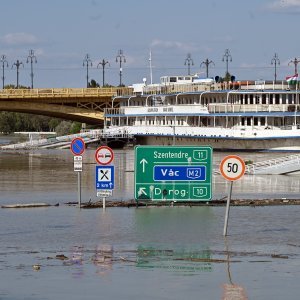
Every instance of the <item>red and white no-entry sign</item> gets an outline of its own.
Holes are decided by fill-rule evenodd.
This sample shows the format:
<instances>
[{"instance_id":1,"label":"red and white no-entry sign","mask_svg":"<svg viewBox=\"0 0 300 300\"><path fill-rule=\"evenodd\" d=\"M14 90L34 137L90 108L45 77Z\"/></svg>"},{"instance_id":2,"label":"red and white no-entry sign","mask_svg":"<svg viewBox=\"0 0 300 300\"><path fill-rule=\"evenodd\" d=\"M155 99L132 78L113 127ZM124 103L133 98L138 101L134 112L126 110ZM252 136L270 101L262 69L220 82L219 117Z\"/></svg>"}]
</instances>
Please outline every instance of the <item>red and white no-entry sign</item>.
<instances>
[{"instance_id":1,"label":"red and white no-entry sign","mask_svg":"<svg viewBox=\"0 0 300 300\"><path fill-rule=\"evenodd\" d=\"M243 160L239 156L233 155L229 155L224 158L221 162L220 167L220 171L223 177L228 180L233 181L240 179L244 174L245 172L245 164Z\"/></svg>"},{"instance_id":2,"label":"red and white no-entry sign","mask_svg":"<svg viewBox=\"0 0 300 300\"><path fill-rule=\"evenodd\" d=\"M95 153L95 158L98 164L102 165L106 165L110 164L113 160L114 159L114 155L113 151L110 147L106 146L102 146L98 148L97 149Z\"/></svg>"}]
</instances>

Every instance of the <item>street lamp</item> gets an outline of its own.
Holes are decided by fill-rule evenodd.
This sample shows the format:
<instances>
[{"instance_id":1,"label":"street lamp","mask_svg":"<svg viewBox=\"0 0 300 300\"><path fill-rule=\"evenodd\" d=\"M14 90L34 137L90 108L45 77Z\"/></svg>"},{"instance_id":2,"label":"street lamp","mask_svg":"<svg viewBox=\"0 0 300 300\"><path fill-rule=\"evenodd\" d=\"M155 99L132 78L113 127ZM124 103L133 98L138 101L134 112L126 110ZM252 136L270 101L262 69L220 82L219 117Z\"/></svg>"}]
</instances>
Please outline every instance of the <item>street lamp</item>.
<instances>
[{"instance_id":1,"label":"street lamp","mask_svg":"<svg viewBox=\"0 0 300 300\"><path fill-rule=\"evenodd\" d=\"M230 53L229 49L226 49L222 59L223 62L226 61L226 75L229 74L228 69L228 63L229 61L232 62L232 57Z\"/></svg>"},{"instance_id":2,"label":"street lamp","mask_svg":"<svg viewBox=\"0 0 300 300\"><path fill-rule=\"evenodd\" d=\"M24 67L23 63L18 60L12 65L12 69L14 65L15 67L16 65L17 73L17 85L16 87L18 90L19 86L19 67L22 65Z\"/></svg>"},{"instance_id":3,"label":"street lamp","mask_svg":"<svg viewBox=\"0 0 300 300\"><path fill-rule=\"evenodd\" d=\"M288 64L289 66L292 62L294 64L295 68L295 74L294 72L295 76L297 73L298 75L297 66L300 61L300 59L299 61L296 57L295 59L290 61Z\"/></svg>"},{"instance_id":4,"label":"street lamp","mask_svg":"<svg viewBox=\"0 0 300 300\"><path fill-rule=\"evenodd\" d=\"M188 65L188 75L190 75L190 66L193 65L194 65L193 58L192 60L191 55L189 52L187 55L187 59L186 57L184 65Z\"/></svg>"},{"instance_id":5,"label":"street lamp","mask_svg":"<svg viewBox=\"0 0 300 300\"><path fill-rule=\"evenodd\" d=\"M6 55L1 55L1 59L0 60L2 64L2 76L3 90L4 88L4 83L5 79L4 72L5 66L8 67L8 63L6 59Z\"/></svg>"},{"instance_id":6,"label":"street lamp","mask_svg":"<svg viewBox=\"0 0 300 300\"><path fill-rule=\"evenodd\" d=\"M102 62L100 62L98 63L97 68L98 68L100 64L102 66L103 76L103 85L102 85L104 88L105 80L105 67L107 63L110 67L110 65L109 62L104 60L103 58Z\"/></svg>"},{"instance_id":7,"label":"street lamp","mask_svg":"<svg viewBox=\"0 0 300 300\"><path fill-rule=\"evenodd\" d=\"M123 53L123 51L121 48L118 52L118 53L116 57L116 62L118 63L119 61L120 69L119 75L120 79L120 86L122 86L122 62L126 63L126 59Z\"/></svg>"},{"instance_id":8,"label":"street lamp","mask_svg":"<svg viewBox=\"0 0 300 300\"><path fill-rule=\"evenodd\" d=\"M200 69L202 65L205 65L206 67L206 76L208 79L208 69L210 64L211 64L215 65L213 61L208 59L208 58L200 64Z\"/></svg>"},{"instance_id":9,"label":"street lamp","mask_svg":"<svg viewBox=\"0 0 300 300\"><path fill-rule=\"evenodd\" d=\"M274 65L275 70L274 75L274 80L276 83L277 77L277 64L280 65L280 61L276 52L275 54L271 61L271 65L275 64Z\"/></svg>"},{"instance_id":10,"label":"street lamp","mask_svg":"<svg viewBox=\"0 0 300 300\"><path fill-rule=\"evenodd\" d=\"M86 55L83 61L83 67L86 66L87 70L86 76L87 82L87 89L89 86L89 66L92 66L92 62L89 55L90 54L86 54Z\"/></svg>"},{"instance_id":11,"label":"street lamp","mask_svg":"<svg viewBox=\"0 0 300 300\"><path fill-rule=\"evenodd\" d=\"M34 75L33 70L33 62L37 63L37 60L35 55L34 54L34 50L29 50L29 57L28 55L26 63L29 63L30 60L31 68L31 74L30 72L31 80L31 87L33 90L33 79Z\"/></svg>"}]
</instances>

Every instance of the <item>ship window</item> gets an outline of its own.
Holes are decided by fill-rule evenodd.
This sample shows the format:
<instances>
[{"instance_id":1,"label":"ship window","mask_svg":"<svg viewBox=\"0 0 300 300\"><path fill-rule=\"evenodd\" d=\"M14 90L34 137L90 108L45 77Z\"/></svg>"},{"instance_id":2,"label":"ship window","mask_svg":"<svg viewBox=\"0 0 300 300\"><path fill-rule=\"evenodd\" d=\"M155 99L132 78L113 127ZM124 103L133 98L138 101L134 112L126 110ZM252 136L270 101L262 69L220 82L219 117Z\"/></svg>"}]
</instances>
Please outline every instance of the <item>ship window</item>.
<instances>
[{"instance_id":1,"label":"ship window","mask_svg":"<svg viewBox=\"0 0 300 300\"><path fill-rule=\"evenodd\" d=\"M264 126L265 124L265 117L261 117L260 120L261 126Z\"/></svg>"},{"instance_id":2,"label":"ship window","mask_svg":"<svg viewBox=\"0 0 300 300\"><path fill-rule=\"evenodd\" d=\"M275 104L279 104L280 100L279 102L279 96L281 95L277 94L275 96Z\"/></svg>"},{"instance_id":3,"label":"ship window","mask_svg":"<svg viewBox=\"0 0 300 300\"><path fill-rule=\"evenodd\" d=\"M258 118L256 116L254 119L254 126L257 126L258 124Z\"/></svg>"},{"instance_id":4,"label":"ship window","mask_svg":"<svg viewBox=\"0 0 300 300\"><path fill-rule=\"evenodd\" d=\"M190 81L191 80L190 77L185 77L185 80L189 80Z\"/></svg>"},{"instance_id":5,"label":"ship window","mask_svg":"<svg viewBox=\"0 0 300 300\"><path fill-rule=\"evenodd\" d=\"M184 79L184 77L178 77L179 82L180 81L183 81Z\"/></svg>"},{"instance_id":6,"label":"ship window","mask_svg":"<svg viewBox=\"0 0 300 300\"><path fill-rule=\"evenodd\" d=\"M248 104L253 104L253 95L250 95L250 103Z\"/></svg>"},{"instance_id":7,"label":"ship window","mask_svg":"<svg viewBox=\"0 0 300 300\"><path fill-rule=\"evenodd\" d=\"M273 104L273 94L270 94L269 104Z\"/></svg>"},{"instance_id":8,"label":"ship window","mask_svg":"<svg viewBox=\"0 0 300 300\"><path fill-rule=\"evenodd\" d=\"M263 94L262 97L262 104L266 104L266 94Z\"/></svg>"},{"instance_id":9,"label":"ship window","mask_svg":"<svg viewBox=\"0 0 300 300\"><path fill-rule=\"evenodd\" d=\"M170 77L170 82L177 82L177 78L175 77Z\"/></svg>"},{"instance_id":10,"label":"ship window","mask_svg":"<svg viewBox=\"0 0 300 300\"><path fill-rule=\"evenodd\" d=\"M282 96L282 104L286 104L286 94L285 94L280 95Z\"/></svg>"}]
</instances>

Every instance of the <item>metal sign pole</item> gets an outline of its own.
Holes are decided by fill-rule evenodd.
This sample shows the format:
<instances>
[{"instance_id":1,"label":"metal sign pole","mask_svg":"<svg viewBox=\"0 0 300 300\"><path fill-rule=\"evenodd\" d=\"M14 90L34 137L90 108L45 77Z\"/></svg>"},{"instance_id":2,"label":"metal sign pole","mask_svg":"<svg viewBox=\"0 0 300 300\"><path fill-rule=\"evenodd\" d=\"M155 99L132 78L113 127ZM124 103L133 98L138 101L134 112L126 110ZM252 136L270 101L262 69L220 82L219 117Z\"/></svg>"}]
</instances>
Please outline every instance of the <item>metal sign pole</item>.
<instances>
[{"instance_id":1,"label":"metal sign pole","mask_svg":"<svg viewBox=\"0 0 300 300\"><path fill-rule=\"evenodd\" d=\"M233 181L230 181L230 186L229 184L228 192L226 208L225 218L223 234L225 236L227 236L228 220L229 216L230 204L232 191Z\"/></svg>"},{"instance_id":2,"label":"metal sign pole","mask_svg":"<svg viewBox=\"0 0 300 300\"><path fill-rule=\"evenodd\" d=\"M78 176L78 203L80 209L81 207L81 172L77 172Z\"/></svg>"},{"instance_id":3,"label":"metal sign pole","mask_svg":"<svg viewBox=\"0 0 300 300\"><path fill-rule=\"evenodd\" d=\"M103 197L103 211L105 211L106 207L106 197Z\"/></svg>"}]
</instances>

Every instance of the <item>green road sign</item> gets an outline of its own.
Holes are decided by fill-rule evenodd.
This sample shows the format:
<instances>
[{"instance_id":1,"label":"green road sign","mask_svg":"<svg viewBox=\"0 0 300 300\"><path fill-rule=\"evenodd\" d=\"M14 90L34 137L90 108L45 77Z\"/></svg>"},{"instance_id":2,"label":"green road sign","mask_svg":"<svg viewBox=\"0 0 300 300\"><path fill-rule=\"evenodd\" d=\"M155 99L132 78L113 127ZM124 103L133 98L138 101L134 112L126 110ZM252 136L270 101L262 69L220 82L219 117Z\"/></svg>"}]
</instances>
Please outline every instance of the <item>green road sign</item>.
<instances>
[{"instance_id":1,"label":"green road sign","mask_svg":"<svg viewBox=\"0 0 300 300\"><path fill-rule=\"evenodd\" d=\"M135 146L135 200L174 201L206 201L211 199L212 195L212 148L208 146L196 147L198 146L167 146L163 147L153 146Z\"/></svg>"}]
</instances>

